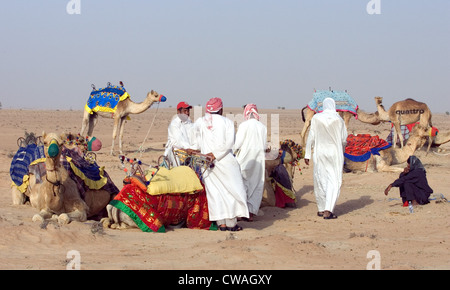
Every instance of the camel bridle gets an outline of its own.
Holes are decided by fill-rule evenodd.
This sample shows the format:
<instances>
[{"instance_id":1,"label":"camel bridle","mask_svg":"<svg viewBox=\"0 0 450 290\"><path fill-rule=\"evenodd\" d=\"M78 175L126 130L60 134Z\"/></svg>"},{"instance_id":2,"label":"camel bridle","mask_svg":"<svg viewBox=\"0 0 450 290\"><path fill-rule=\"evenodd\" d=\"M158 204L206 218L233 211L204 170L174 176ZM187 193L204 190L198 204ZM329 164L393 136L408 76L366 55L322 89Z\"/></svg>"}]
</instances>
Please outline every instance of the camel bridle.
<instances>
[{"instance_id":1,"label":"camel bridle","mask_svg":"<svg viewBox=\"0 0 450 290\"><path fill-rule=\"evenodd\" d=\"M58 175L57 171L54 166L54 168L52 169L48 169L47 167L46 171L55 172L56 180L55 182L49 180L48 178L48 174L46 174L46 181L53 185L52 190L55 197L57 196L57 191L60 195L61 194L65 192L65 187L62 183L61 180L58 179ZM50 158L53 162L55 165L57 158L61 157L60 156L59 152L54 156L49 156L48 153L48 148L46 149L47 153L47 158ZM52 139L50 143L50 145L54 144L58 146L58 150L60 146L56 139ZM61 189L61 190L58 189L62 188Z\"/></svg>"}]
</instances>

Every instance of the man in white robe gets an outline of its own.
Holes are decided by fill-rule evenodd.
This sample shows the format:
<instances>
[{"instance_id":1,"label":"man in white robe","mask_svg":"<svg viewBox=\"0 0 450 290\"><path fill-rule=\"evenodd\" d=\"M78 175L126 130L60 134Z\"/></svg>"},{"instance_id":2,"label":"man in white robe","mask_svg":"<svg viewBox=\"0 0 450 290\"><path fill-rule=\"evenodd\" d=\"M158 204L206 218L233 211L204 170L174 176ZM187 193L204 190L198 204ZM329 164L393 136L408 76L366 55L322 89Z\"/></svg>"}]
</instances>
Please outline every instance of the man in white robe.
<instances>
[{"instance_id":1,"label":"man in white robe","mask_svg":"<svg viewBox=\"0 0 450 290\"><path fill-rule=\"evenodd\" d=\"M173 150L178 149L191 149L191 145L192 141L191 131L193 124L189 117L190 113L191 106L185 102L180 102L177 106L177 116L174 117L169 125L168 130L168 138L164 155L168 158L171 167L175 167L181 165L178 157L173 152Z\"/></svg>"},{"instance_id":2,"label":"man in white robe","mask_svg":"<svg viewBox=\"0 0 450 290\"><path fill-rule=\"evenodd\" d=\"M323 112L315 114L311 121L311 126L305 149L305 162L308 166L312 153L312 149L314 149L313 161L314 169L313 173L314 183L314 191L318 208L318 215L322 216L326 219L331 219L338 218L333 212L340 193L340 189L342 184L342 176L344 160L344 153L347 136L347 131L343 120L336 111L334 99L326 98L323 102Z\"/></svg>"},{"instance_id":3,"label":"man in white robe","mask_svg":"<svg viewBox=\"0 0 450 290\"><path fill-rule=\"evenodd\" d=\"M265 152L267 145L267 127L259 121L259 116L256 105L252 104L247 104L244 110L244 119L245 121L240 124L237 130L235 144L233 150L236 154L236 158L240 166L241 171L247 195L247 204L250 215L249 221L253 221L253 217L258 214L263 195L265 175Z\"/></svg>"},{"instance_id":4,"label":"man in white robe","mask_svg":"<svg viewBox=\"0 0 450 290\"><path fill-rule=\"evenodd\" d=\"M196 137L196 142L202 154L209 155L213 161L213 167L206 170L203 175L203 180L207 196L209 212L209 219L216 222L220 230L238 231L243 229L237 223L237 217L249 217L249 215L246 198L246 193L238 162L232 153L232 149L235 137L234 124L230 119L222 116L222 102L220 98L214 98L209 100L206 106L206 113L204 117L198 119L194 124L194 130Z\"/></svg>"}]
</instances>

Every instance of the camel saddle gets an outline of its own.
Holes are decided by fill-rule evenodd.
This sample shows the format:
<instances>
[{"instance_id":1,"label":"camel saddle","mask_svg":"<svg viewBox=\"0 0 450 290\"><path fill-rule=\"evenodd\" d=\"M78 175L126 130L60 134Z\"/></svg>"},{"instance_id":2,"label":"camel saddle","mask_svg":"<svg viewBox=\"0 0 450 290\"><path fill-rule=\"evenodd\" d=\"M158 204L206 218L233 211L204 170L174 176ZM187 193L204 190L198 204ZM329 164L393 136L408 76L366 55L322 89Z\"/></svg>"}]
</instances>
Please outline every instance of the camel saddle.
<instances>
[{"instance_id":1,"label":"camel saddle","mask_svg":"<svg viewBox=\"0 0 450 290\"><path fill-rule=\"evenodd\" d=\"M93 89L85 106L85 110L91 114L98 111L102 112L106 112L115 113L118 103L130 97L123 85L122 81L119 86L114 86L110 83L107 84L107 87L98 89L97 90L93 84L92 87Z\"/></svg>"},{"instance_id":2,"label":"camel saddle","mask_svg":"<svg viewBox=\"0 0 450 290\"><path fill-rule=\"evenodd\" d=\"M313 98L307 105L310 109L316 113L319 113L323 111L323 103L322 105L324 99L329 97L335 100L336 107L336 111L347 111L351 113L357 117L357 112L358 106L355 101L347 92L335 91L318 90L313 93Z\"/></svg>"},{"instance_id":3,"label":"camel saddle","mask_svg":"<svg viewBox=\"0 0 450 290\"><path fill-rule=\"evenodd\" d=\"M350 134L347 138L347 144L345 150L344 156L350 160L356 162L362 162L366 161L373 155L379 155L379 151L391 147L391 144L384 140L379 138L379 136L372 136L369 134L360 134L356 135Z\"/></svg>"}]
</instances>

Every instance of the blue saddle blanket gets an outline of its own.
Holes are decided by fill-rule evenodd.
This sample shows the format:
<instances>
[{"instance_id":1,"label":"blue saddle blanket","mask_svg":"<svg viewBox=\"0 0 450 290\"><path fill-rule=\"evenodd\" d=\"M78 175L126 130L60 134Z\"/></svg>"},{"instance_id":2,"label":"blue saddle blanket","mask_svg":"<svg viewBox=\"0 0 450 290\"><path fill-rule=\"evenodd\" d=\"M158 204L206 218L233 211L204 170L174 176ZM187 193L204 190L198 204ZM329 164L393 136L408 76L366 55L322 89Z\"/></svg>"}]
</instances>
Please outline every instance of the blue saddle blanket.
<instances>
[{"instance_id":1,"label":"blue saddle blanket","mask_svg":"<svg viewBox=\"0 0 450 290\"><path fill-rule=\"evenodd\" d=\"M23 177L28 174L29 170L29 165L34 161L41 158L45 158L44 150L44 146L34 144L30 144L25 147L21 146L13 157L10 168L10 175L12 180L17 186L21 186L23 182Z\"/></svg>"},{"instance_id":2,"label":"blue saddle blanket","mask_svg":"<svg viewBox=\"0 0 450 290\"><path fill-rule=\"evenodd\" d=\"M317 90L313 95L313 99L308 103L308 107L315 112L319 113L323 111L323 100L328 97L334 99L336 104L336 111L346 111L350 112L355 115L357 115L358 106L354 99L346 92L337 91Z\"/></svg>"},{"instance_id":3,"label":"blue saddle blanket","mask_svg":"<svg viewBox=\"0 0 450 290\"><path fill-rule=\"evenodd\" d=\"M118 103L123 100L130 96L126 91L124 87L120 85L118 86L114 86L109 83L107 87L98 89L98 90L94 89L90 94L89 98L85 107L85 110L91 113L99 111L106 112L115 112Z\"/></svg>"}]
</instances>

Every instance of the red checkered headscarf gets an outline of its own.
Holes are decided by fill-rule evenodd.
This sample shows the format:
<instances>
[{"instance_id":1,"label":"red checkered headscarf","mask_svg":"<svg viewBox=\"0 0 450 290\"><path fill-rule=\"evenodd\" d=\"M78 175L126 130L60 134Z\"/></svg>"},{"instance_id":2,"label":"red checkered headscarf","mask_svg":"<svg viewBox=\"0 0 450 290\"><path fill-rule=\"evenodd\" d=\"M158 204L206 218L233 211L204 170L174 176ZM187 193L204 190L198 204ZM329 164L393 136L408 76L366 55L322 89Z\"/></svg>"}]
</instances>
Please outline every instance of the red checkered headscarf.
<instances>
[{"instance_id":1,"label":"red checkered headscarf","mask_svg":"<svg viewBox=\"0 0 450 290\"><path fill-rule=\"evenodd\" d=\"M223 104L221 99L219 98L211 98L206 104L206 112L209 113L217 113L219 110L223 108Z\"/></svg>"},{"instance_id":2,"label":"red checkered headscarf","mask_svg":"<svg viewBox=\"0 0 450 290\"><path fill-rule=\"evenodd\" d=\"M253 118L257 119L259 121L260 118L258 113L257 106L254 104L248 104L245 106L244 113L244 119L246 120L250 119L253 114Z\"/></svg>"}]
</instances>

